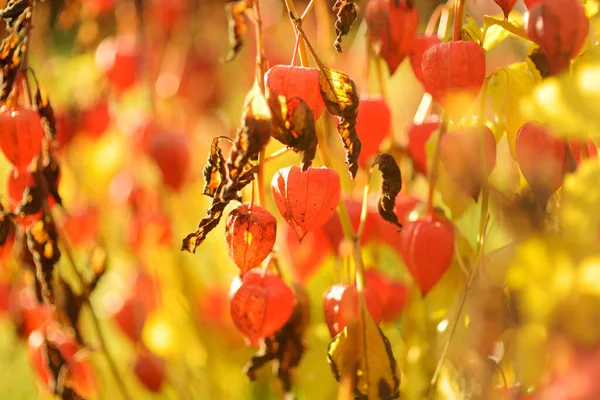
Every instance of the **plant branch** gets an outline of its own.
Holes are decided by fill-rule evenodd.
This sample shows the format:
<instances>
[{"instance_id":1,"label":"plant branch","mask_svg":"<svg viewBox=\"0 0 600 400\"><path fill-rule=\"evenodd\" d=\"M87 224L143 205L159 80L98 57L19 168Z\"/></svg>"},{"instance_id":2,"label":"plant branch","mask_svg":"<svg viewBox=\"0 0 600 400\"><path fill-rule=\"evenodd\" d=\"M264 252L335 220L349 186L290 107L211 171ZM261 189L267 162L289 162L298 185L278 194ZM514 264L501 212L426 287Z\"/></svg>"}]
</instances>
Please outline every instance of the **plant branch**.
<instances>
[{"instance_id":1,"label":"plant branch","mask_svg":"<svg viewBox=\"0 0 600 400\"><path fill-rule=\"evenodd\" d=\"M428 200L428 204L427 211L429 215L433 214L433 199L434 191L438 176L438 171L440 159L440 147L442 136L446 133L448 125L448 119L446 114L444 111L442 120L436 142L433 157L432 162L429 168L428 185L429 183Z\"/></svg>"},{"instance_id":2,"label":"plant branch","mask_svg":"<svg viewBox=\"0 0 600 400\"><path fill-rule=\"evenodd\" d=\"M299 32L297 27L302 23L302 19L298 17L298 14L293 3L293 0L284 0L284 2L288 11L290 22L295 31L297 37L299 36ZM300 62L302 66L308 66L308 59L304 42L300 41L298 48L300 58ZM311 7L312 2L308 5ZM307 13L307 10L303 15Z\"/></svg>"},{"instance_id":3,"label":"plant branch","mask_svg":"<svg viewBox=\"0 0 600 400\"><path fill-rule=\"evenodd\" d=\"M455 12L454 16L453 35L452 40L457 41L461 40L462 34L462 28L465 15L466 4L466 0L455 0Z\"/></svg>"},{"instance_id":4,"label":"plant branch","mask_svg":"<svg viewBox=\"0 0 600 400\"><path fill-rule=\"evenodd\" d=\"M254 14L255 32L257 44L256 59L256 79L259 85L261 92L264 96L265 90L264 81L264 77L266 70L266 61L264 55L263 39L262 28L262 18L260 8L260 0L254 0L254 7L253 5Z\"/></svg>"},{"instance_id":5,"label":"plant branch","mask_svg":"<svg viewBox=\"0 0 600 400\"><path fill-rule=\"evenodd\" d=\"M90 292L80 272L77 267L73 254L70 243L66 234L57 224L52 211L50 209L48 214L53 222L57 227L64 254L66 254L67 258L77 280L82 290L82 297L90 312L91 319L99 341L101 349L107 361L110 370L118 386L123 398L127 400L133 400L127 389L125 382L123 381L121 372L118 370L117 365L111 354L110 354L106 345L107 342L104 336L98 317L90 300Z\"/></svg>"}]
</instances>

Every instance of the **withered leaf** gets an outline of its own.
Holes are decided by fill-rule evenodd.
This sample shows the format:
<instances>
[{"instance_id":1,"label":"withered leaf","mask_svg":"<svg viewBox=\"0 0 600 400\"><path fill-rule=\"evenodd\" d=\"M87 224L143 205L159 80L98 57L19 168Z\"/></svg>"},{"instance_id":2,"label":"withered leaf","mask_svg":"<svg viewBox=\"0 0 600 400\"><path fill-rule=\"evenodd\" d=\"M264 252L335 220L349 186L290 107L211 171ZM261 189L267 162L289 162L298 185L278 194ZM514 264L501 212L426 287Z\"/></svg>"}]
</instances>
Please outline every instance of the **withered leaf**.
<instances>
[{"instance_id":1,"label":"withered leaf","mask_svg":"<svg viewBox=\"0 0 600 400\"><path fill-rule=\"evenodd\" d=\"M84 346L84 342L79 329L78 324L80 314L84 301L82 295L76 294L68 283L61 278L58 279L58 287L56 299L57 307L57 313L61 322L73 328L77 342Z\"/></svg>"},{"instance_id":2,"label":"withered leaf","mask_svg":"<svg viewBox=\"0 0 600 400\"><path fill-rule=\"evenodd\" d=\"M277 367L276 372L282 384L285 393L291 393L292 385L290 373L292 369L298 366L306 349L305 338L306 332L310 319L310 310L308 297L306 291L299 285L294 285L296 297L296 303L292 315L288 321L278 332L264 339L259 350L243 368L250 380L255 380L256 376L256 371L270 361L277 361Z\"/></svg>"},{"instance_id":3,"label":"withered leaf","mask_svg":"<svg viewBox=\"0 0 600 400\"><path fill-rule=\"evenodd\" d=\"M210 150L207 163L203 171L205 182L203 193L204 194L210 197L214 196L218 188L225 178L226 171L225 166L225 161L221 150L219 146L220 137L215 137L211 142Z\"/></svg>"},{"instance_id":4,"label":"withered leaf","mask_svg":"<svg viewBox=\"0 0 600 400\"><path fill-rule=\"evenodd\" d=\"M343 51L341 47L342 36L344 36L348 34L353 24L357 17L357 11L353 0L337 0L333 7L333 11L336 12L336 16L337 18L335 23L336 39L334 43L334 46L337 52L342 53Z\"/></svg>"},{"instance_id":5,"label":"withered leaf","mask_svg":"<svg viewBox=\"0 0 600 400\"><path fill-rule=\"evenodd\" d=\"M69 386L65 386L61 395L62 400L85 400L85 398L78 394L73 388Z\"/></svg>"},{"instance_id":6,"label":"withered leaf","mask_svg":"<svg viewBox=\"0 0 600 400\"><path fill-rule=\"evenodd\" d=\"M304 152L302 164L302 170L305 171L311 166L316 153L318 142L315 127L315 123L313 114L310 108L304 100L298 97L287 98L277 93L269 88L267 96L267 101L271 112L273 123L273 128L272 137L291 148L296 152L300 151Z\"/></svg>"},{"instance_id":7,"label":"withered leaf","mask_svg":"<svg viewBox=\"0 0 600 400\"><path fill-rule=\"evenodd\" d=\"M205 239L208 233L216 227L222 218L223 212L228 203L223 201L218 201L215 199L208 210L206 215L199 224L196 231L186 236L183 240L182 249L195 254L196 249Z\"/></svg>"},{"instance_id":8,"label":"withered leaf","mask_svg":"<svg viewBox=\"0 0 600 400\"><path fill-rule=\"evenodd\" d=\"M323 67L320 72L319 81L321 93L327 108L330 113L340 118L337 128L337 130L346 152L346 163L348 164L351 177L354 178L358 169L358 159L361 149L361 142L356 131L356 126L358 113L359 97L354 82L349 76L342 72Z\"/></svg>"},{"instance_id":9,"label":"withered leaf","mask_svg":"<svg viewBox=\"0 0 600 400\"><path fill-rule=\"evenodd\" d=\"M253 7L254 0L241 0L230 2L224 5L229 26L229 52L225 59L225 62L229 62L233 60L240 51L243 45L243 37L247 31L247 27L244 15L245 11Z\"/></svg>"},{"instance_id":10,"label":"withered leaf","mask_svg":"<svg viewBox=\"0 0 600 400\"><path fill-rule=\"evenodd\" d=\"M266 99L262 94L257 84L255 84L246 97L244 108L242 115L242 126L238 131L232 148L225 167L226 173L226 180L216 196L221 201L227 201L227 198L233 198L234 194L232 192L233 188L237 186L239 178L244 171L257 165L259 153L262 151L269 141L271 133L271 114Z\"/></svg>"},{"instance_id":11,"label":"withered leaf","mask_svg":"<svg viewBox=\"0 0 600 400\"><path fill-rule=\"evenodd\" d=\"M43 176L45 186L47 187L47 191L54 199L57 204L62 205L62 199L58 191L59 180L60 174L60 165L51 151L46 150L43 155L41 172Z\"/></svg>"},{"instance_id":12,"label":"withered leaf","mask_svg":"<svg viewBox=\"0 0 600 400\"><path fill-rule=\"evenodd\" d=\"M367 312L363 308L364 324L362 328L357 320L349 323L343 331L336 335L328 347L328 360L335 378L339 383L343 379L352 379L355 399L366 400L386 400L399 398L399 387L400 381L397 375L397 366L389 341Z\"/></svg>"},{"instance_id":13,"label":"withered leaf","mask_svg":"<svg viewBox=\"0 0 600 400\"><path fill-rule=\"evenodd\" d=\"M3 246L8 240L11 235L14 231L14 223L12 219L12 214L6 211L0 202L0 246Z\"/></svg>"},{"instance_id":14,"label":"withered leaf","mask_svg":"<svg viewBox=\"0 0 600 400\"><path fill-rule=\"evenodd\" d=\"M44 363L48 368L50 372L50 378L51 378L49 386L51 392L56 395L61 395L63 392L66 375L68 372L69 367L67 362L60 351L53 343L49 341L47 336L45 334L42 350L42 355Z\"/></svg>"},{"instance_id":15,"label":"withered leaf","mask_svg":"<svg viewBox=\"0 0 600 400\"><path fill-rule=\"evenodd\" d=\"M550 76L550 68L548 59L545 53L538 47L536 47L528 53L527 57L531 63L539 73L542 78L546 78Z\"/></svg>"},{"instance_id":16,"label":"withered leaf","mask_svg":"<svg viewBox=\"0 0 600 400\"><path fill-rule=\"evenodd\" d=\"M402 178L400 169L392 155L388 153L379 153L376 157L373 163L373 167L378 166L383 178L381 195L378 201L378 211L382 218L391 223L397 226L401 229L402 225L398 220L396 213L394 211L396 197L402 188Z\"/></svg>"},{"instance_id":17,"label":"withered leaf","mask_svg":"<svg viewBox=\"0 0 600 400\"><path fill-rule=\"evenodd\" d=\"M48 96L44 88L36 80L37 88L35 96L35 104L43 126L50 138L56 138L56 121L54 111L51 104Z\"/></svg>"},{"instance_id":18,"label":"withered leaf","mask_svg":"<svg viewBox=\"0 0 600 400\"><path fill-rule=\"evenodd\" d=\"M7 26L8 30L12 28L15 21L24 14L31 13L32 0L9 0L5 8L0 11L0 17L6 21ZM30 16L27 18L31 18Z\"/></svg>"},{"instance_id":19,"label":"withered leaf","mask_svg":"<svg viewBox=\"0 0 600 400\"><path fill-rule=\"evenodd\" d=\"M44 152L41 158L37 156L31 163L29 169L33 177L33 184L26 187L23 196L22 200L15 211L16 214L22 217L36 214L43 209L45 202L50 194L58 204L62 205L62 199L58 192L58 187L60 171L58 162L50 152Z\"/></svg>"},{"instance_id":20,"label":"withered leaf","mask_svg":"<svg viewBox=\"0 0 600 400\"><path fill-rule=\"evenodd\" d=\"M48 215L44 214L43 218L32 225L27 231L27 245L33 256L36 269L36 279L41 283L43 301L49 305L54 305L55 301L53 279L54 266L59 261L61 254L58 245L58 235L56 227L52 219Z\"/></svg>"}]
</instances>

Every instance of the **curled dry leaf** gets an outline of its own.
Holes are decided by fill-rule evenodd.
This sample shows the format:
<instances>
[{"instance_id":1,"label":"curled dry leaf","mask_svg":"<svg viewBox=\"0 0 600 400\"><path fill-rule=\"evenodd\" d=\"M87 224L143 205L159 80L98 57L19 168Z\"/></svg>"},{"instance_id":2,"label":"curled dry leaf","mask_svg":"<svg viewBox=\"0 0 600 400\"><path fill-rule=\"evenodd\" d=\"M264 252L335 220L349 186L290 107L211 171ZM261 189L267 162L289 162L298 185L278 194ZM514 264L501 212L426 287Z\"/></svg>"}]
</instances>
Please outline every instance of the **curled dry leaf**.
<instances>
[{"instance_id":1,"label":"curled dry leaf","mask_svg":"<svg viewBox=\"0 0 600 400\"><path fill-rule=\"evenodd\" d=\"M308 231L322 225L330 219L334 213L340 200L341 190L340 180L337 171L329 168L310 168L304 172L296 165L279 170L274 176L271 185L272 192L275 203L281 215L295 231L300 241Z\"/></svg>"},{"instance_id":2,"label":"curled dry leaf","mask_svg":"<svg viewBox=\"0 0 600 400\"><path fill-rule=\"evenodd\" d=\"M304 152L302 164L302 169L305 170L311 165L316 153L318 142L315 127L315 119L310 108L302 98L296 97L287 98L278 94L272 90L268 91L267 100L272 114L273 126L272 137L291 148L296 152L300 151Z\"/></svg>"},{"instance_id":3,"label":"curled dry leaf","mask_svg":"<svg viewBox=\"0 0 600 400\"><path fill-rule=\"evenodd\" d=\"M277 222L274 216L265 209L256 205L242 204L230 213L227 220L226 240L229 254L239 268L242 276L253 268L257 266L268 256L272 249L276 238L276 227Z\"/></svg>"},{"instance_id":4,"label":"curled dry leaf","mask_svg":"<svg viewBox=\"0 0 600 400\"><path fill-rule=\"evenodd\" d=\"M334 45L337 52L342 53L343 51L341 46L342 36L346 36L349 32L353 23L357 17L357 12L355 4L353 0L337 0L333 7L333 11L336 13L335 30L337 36Z\"/></svg>"},{"instance_id":5,"label":"curled dry leaf","mask_svg":"<svg viewBox=\"0 0 600 400\"><path fill-rule=\"evenodd\" d=\"M323 66L320 71L319 82L322 97L328 110L331 114L340 118L337 128L338 133L346 152L346 163L348 164L351 177L354 178L358 169L358 159L361 149L361 142L356 131L356 127L358 112L359 99L355 84L349 76L342 72L330 69Z\"/></svg>"},{"instance_id":6,"label":"curled dry leaf","mask_svg":"<svg viewBox=\"0 0 600 400\"><path fill-rule=\"evenodd\" d=\"M49 388L51 392L56 395L60 395L63 392L65 380L69 367L67 362L59 348L54 345L48 338L46 334L44 338L42 358L50 373L50 379Z\"/></svg>"},{"instance_id":7,"label":"curled dry leaf","mask_svg":"<svg viewBox=\"0 0 600 400\"><path fill-rule=\"evenodd\" d=\"M12 214L4 210L4 206L0 202L0 246L4 246L8 241L14 231L14 224L12 218Z\"/></svg>"},{"instance_id":8,"label":"curled dry leaf","mask_svg":"<svg viewBox=\"0 0 600 400\"><path fill-rule=\"evenodd\" d=\"M242 48L243 44L243 38L247 30L244 13L247 10L253 7L254 0L243 0L235 1L235 0L225 4L225 10L229 27L229 52L225 59L225 62L230 62L235 58Z\"/></svg>"},{"instance_id":9,"label":"curled dry leaf","mask_svg":"<svg viewBox=\"0 0 600 400\"><path fill-rule=\"evenodd\" d=\"M205 185L202 193L212 198L225 178L225 161L221 150L219 146L219 141L223 138L219 137L214 137L211 142L208 159L207 163L203 170L203 173L205 181Z\"/></svg>"},{"instance_id":10,"label":"curled dry leaf","mask_svg":"<svg viewBox=\"0 0 600 400\"><path fill-rule=\"evenodd\" d=\"M59 277L56 293L56 297L57 315L60 322L72 328L75 334L75 338L80 345L85 345L78 324L80 314L83 303L83 295L79 295L74 292L70 284L63 280L62 277Z\"/></svg>"},{"instance_id":11,"label":"curled dry leaf","mask_svg":"<svg viewBox=\"0 0 600 400\"><path fill-rule=\"evenodd\" d=\"M377 54L381 56L387 64L390 75L393 75L403 60L411 51L418 26L418 17L417 8L412 5L412 1L398 0L373 0L368 3L366 10L366 19L368 30L368 36L371 43Z\"/></svg>"},{"instance_id":12,"label":"curled dry leaf","mask_svg":"<svg viewBox=\"0 0 600 400\"><path fill-rule=\"evenodd\" d=\"M30 251L33 255L36 269L36 278L41 285L44 302L49 305L54 305L55 301L53 278L54 267L59 260L61 255L58 245L58 235L56 227L53 221L48 215L44 215L42 219L34 223L27 231L27 245Z\"/></svg>"},{"instance_id":13,"label":"curled dry leaf","mask_svg":"<svg viewBox=\"0 0 600 400\"><path fill-rule=\"evenodd\" d=\"M244 369L250 380L255 380L257 370L270 361L276 361L276 369L275 371L283 386L283 389L286 394L291 393L292 386L291 377L291 370L298 366L306 349L305 336L310 320L310 306L308 296L305 290L299 285L292 285L295 293L296 302L291 316L284 326L273 335L265 338L264 344L245 366Z\"/></svg>"},{"instance_id":14,"label":"curled dry leaf","mask_svg":"<svg viewBox=\"0 0 600 400\"><path fill-rule=\"evenodd\" d=\"M259 154L269 141L271 132L271 113L264 97L255 83L247 95L242 118L242 127L238 130L233 146L225 164L225 176L215 191L213 197L213 202L206 215L199 224L195 232L189 234L182 240L182 249L194 253L196 249L205 239L207 234L218 225L225 208L230 201L239 198L238 192L254 179L254 174L257 169Z\"/></svg>"},{"instance_id":15,"label":"curled dry leaf","mask_svg":"<svg viewBox=\"0 0 600 400\"><path fill-rule=\"evenodd\" d=\"M250 271L243 276L241 283L238 277L232 284L232 292L230 306L231 317L238 330L247 337L252 345L257 344L259 339L263 339L273 334L283 327L292 315L294 307L294 294L292 290L283 280L280 276L267 273L263 275L260 271Z\"/></svg>"},{"instance_id":16,"label":"curled dry leaf","mask_svg":"<svg viewBox=\"0 0 600 400\"><path fill-rule=\"evenodd\" d=\"M50 138L56 138L56 120L54 112L48 96L44 88L36 80L37 88L34 99L35 101L35 105L41 120L42 125Z\"/></svg>"},{"instance_id":17,"label":"curled dry leaf","mask_svg":"<svg viewBox=\"0 0 600 400\"><path fill-rule=\"evenodd\" d=\"M361 311L363 315L362 319L364 326L361 326L360 321L352 322L329 343L328 350L328 361L335 379L340 382L344 379L350 379L353 384L354 398L367 400L376 399L390 400L399 398L399 389L400 381L397 374L397 365L391 347L390 342L373 320L364 310L364 304Z\"/></svg>"},{"instance_id":18,"label":"curled dry leaf","mask_svg":"<svg viewBox=\"0 0 600 400\"><path fill-rule=\"evenodd\" d=\"M397 226L401 229L402 225L398 220L396 213L394 211L396 197L401 190L402 186L402 179L401 172L393 156L387 153L379 153L376 157L373 163L373 167L378 166L382 174L382 188L381 195L378 202L378 211L383 219Z\"/></svg>"}]
</instances>

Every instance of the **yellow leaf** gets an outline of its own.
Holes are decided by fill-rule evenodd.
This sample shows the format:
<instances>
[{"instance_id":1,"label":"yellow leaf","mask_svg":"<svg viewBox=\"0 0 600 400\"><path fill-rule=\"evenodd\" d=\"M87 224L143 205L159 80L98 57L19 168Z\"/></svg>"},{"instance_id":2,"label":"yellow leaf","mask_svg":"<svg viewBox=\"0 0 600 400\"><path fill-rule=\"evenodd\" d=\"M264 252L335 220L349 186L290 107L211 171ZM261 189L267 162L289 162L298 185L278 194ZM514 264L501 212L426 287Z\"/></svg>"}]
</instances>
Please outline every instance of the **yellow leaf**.
<instances>
[{"instance_id":1,"label":"yellow leaf","mask_svg":"<svg viewBox=\"0 0 600 400\"><path fill-rule=\"evenodd\" d=\"M530 120L521 110L520 103L533 90L535 83L535 79L528 69L526 63L522 62L520 63L515 63L506 68L498 68L491 76L488 87L488 92L492 98L492 107L498 117L499 122L504 124L511 153L515 155L515 144L517 132L522 125Z\"/></svg>"},{"instance_id":2,"label":"yellow leaf","mask_svg":"<svg viewBox=\"0 0 600 400\"><path fill-rule=\"evenodd\" d=\"M392 352L390 342L369 315L363 303L361 307L364 323L363 330L357 320L352 322L332 340L328 347L328 359L333 373L337 381L341 382L350 378L354 384L355 398L370 400L380 400L395 399L399 397L399 381L396 362Z\"/></svg>"},{"instance_id":3,"label":"yellow leaf","mask_svg":"<svg viewBox=\"0 0 600 400\"><path fill-rule=\"evenodd\" d=\"M462 40L474 41L478 43L481 43L483 36L481 28L477 24L475 20L471 17L467 15L465 23L462 29Z\"/></svg>"},{"instance_id":4,"label":"yellow leaf","mask_svg":"<svg viewBox=\"0 0 600 400\"><path fill-rule=\"evenodd\" d=\"M597 246L597 242L600 235L600 209L597 207L600 202L600 165L597 160L587 160L582 163L574 174L567 175L564 182L562 191L561 224L566 235L581 244L588 243L593 246Z\"/></svg>"},{"instance_id":5,"label":"yellow leaf","mask_svg":"<svg viewBox=\"0 0 600 400\"><path fill-rule=\"evenodd\" d=\"M502 42L507 38L513 36L517 36L517 33L524 33L522 26L523 22L523 15L513 10L511 13L508 21L501 20L490 18L484 20L484 30L485 34L483 42L483 46L485 50L489 50Z\"/></svg>"}]
</instances>

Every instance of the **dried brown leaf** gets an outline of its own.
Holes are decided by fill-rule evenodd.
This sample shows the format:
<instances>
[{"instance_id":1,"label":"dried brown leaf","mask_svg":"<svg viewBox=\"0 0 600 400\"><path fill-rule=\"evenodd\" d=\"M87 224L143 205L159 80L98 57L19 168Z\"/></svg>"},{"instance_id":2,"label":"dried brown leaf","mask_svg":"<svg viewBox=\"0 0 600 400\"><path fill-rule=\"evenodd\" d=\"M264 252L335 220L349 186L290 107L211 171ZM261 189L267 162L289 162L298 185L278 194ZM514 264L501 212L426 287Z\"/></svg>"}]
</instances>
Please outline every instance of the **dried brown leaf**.
<instances>
[{"instance_id":1,"label":"dried brown leaf","mask_svg":"<svg viewBox=\"0 0 600 400\"><path fill-rule=\"evenodd\" d=\"M245 11L253 7L254 0L242 0L238 1L235 1L225 4L225 10L229 26L229 52L224 61L229 62L233 60L241 50L243 46L243 38L247 30L247 27L244 15Z\"/></svg>"},{"instance_id":2,"label":"dried brown leaf","mask_svg":"<svg viewBox=\"0 0 600 400\"><path fill-rule=\"evenodd\" d=\"M300 151L304 151L302 166L303 171L307 170L311 165L316 153L318 142L315 127L315 123L313 114L310 108L304 100L298 97L287 98L269 89L267 100L271 111L273 123L273 128L272 137L291 148L296 152Z\"/></svg>"},{"instance_id":3,"label":"dried brown leaf","mask_svg":"<svg viewBox=\"0 0 600 400\"><path fill-rule=\"evenodd\" d=\"M48 96L44 88L36 80L37 86L35 97L35 104L43 126L46 132L50 138L56 138L56 121L54 111L51 104Z\"/></svg>"},{"instance_id":4,"label":"dried brown leaf","mask_svg":"<svg viewBox=\"0 0 600 400\"><path fill-rule=\"evenodd\" d=\"M359 99L355 84L349 76L342 72L330 69L326 67L322 67L319 79L321 94L328 110L332 114L341 118L337 127L338 133L346 151L346 159L352 179L354 178L358 169L358 159L361 149L361 142L356 131L356 126L358 111Z\"/></svg>"},{"instance_id":5,"label":"dried brown leaf","mask_svg":"<svg viewBox=\"0 0 600 400\"><path fill-rule=\"evenodd\" d=\"M306 291L299 285L295 285L296 302L293 313L287 323L277 332L273 336L266 337L259 350L246 365L244 369L250 380L256 379L256 371L270 361L277 361L277 367L276 372L282 384L285 393L291 393L292 385L290 373L292 369L298 366L306 349L305 337L307 328L310 320L310 313L309 300Z\"/></svg>"},{"instance_id":6,"label":"dried brown leaf","mask_svg":"<svg viewBox=\"0 0 600 400\"><path fill-rule=\"evenodd\" d=\"M215 137L211 142L210 150L207 163L203 171L205 182L203 193L204 194L210 197L214 196L217 190L225 178L226 171L225 166L225 161L221 150L219 146L219 141L223 138L219 137Z\"/></svg>"},{"instance_id":7,"label":"dried brown leaf","mask_svg":"<svg viewBox=\"0 0 600 400\"><path fill-rule=\"evenodd\" d=\"M402 225L398 220L396 213L394 211L396 197L402 188L402 179L401 172L393 156L387 153L379 153L376 157L373 163L373 167L378 166L383 178L381 195L378 202L378 211L382 218L391 223L397 226L401 229Z\"/></svg>"},{"instance_id":8,"label":"dried brown leaf","mask_svg":"<svg viewBox=\"0 0 600 400\"><path fill-rule=\"evenodd\" d=\"M84 346L84 342L78 325L79 318L83 304L83 296L75 293L70 285L60 277L58 281L56 301L57 309L57 313L61 322L73 328L77 342Z\"/></svg>"},{"instance_id":9,"label":"dried brown leaf","mask_svg":"<svg viewBox=\"0 0 600 400\"><path fill-rule=\"evenodd\" d=\"M337 35L334 44L334 46L337 52L342 53L343 51L341 45L342 37L348 34L353 24L357 17L357 12L355 4L353 0L337 0L333 7L333 10L336 14L335 30Z\"/></svg>"},{"instance_id":10,"label":"dried brown leaf","mask_svg":"<svg viewBox=\"0 0 600 400\"><path fill-rule=\"evenodd\" d=\"M60 395L63 393L65 380L69 367L67 362L58 347L48 340L48 338L45 334L44 339L42 355L44 363L50 372L50 381L49 388L52 393L56 395Z\"/></svg>"},{"instance_id":11,"label":"dried brown leaf","mask_svg":"<svg viewBox=\"0 0 600 400\"><path fill-rule=\"evenodd\" d=\"M44 215L42 219L34 223L27 231L27 245L33 256L36 269L36 277L39 281L42 289L42 295L44 302L50 305L55 305L54 286L53 281L55 264L59 261L61 254L58 245L58 235L56 227L52 219L48 215Z\"/></svg>"}]
</instances>

